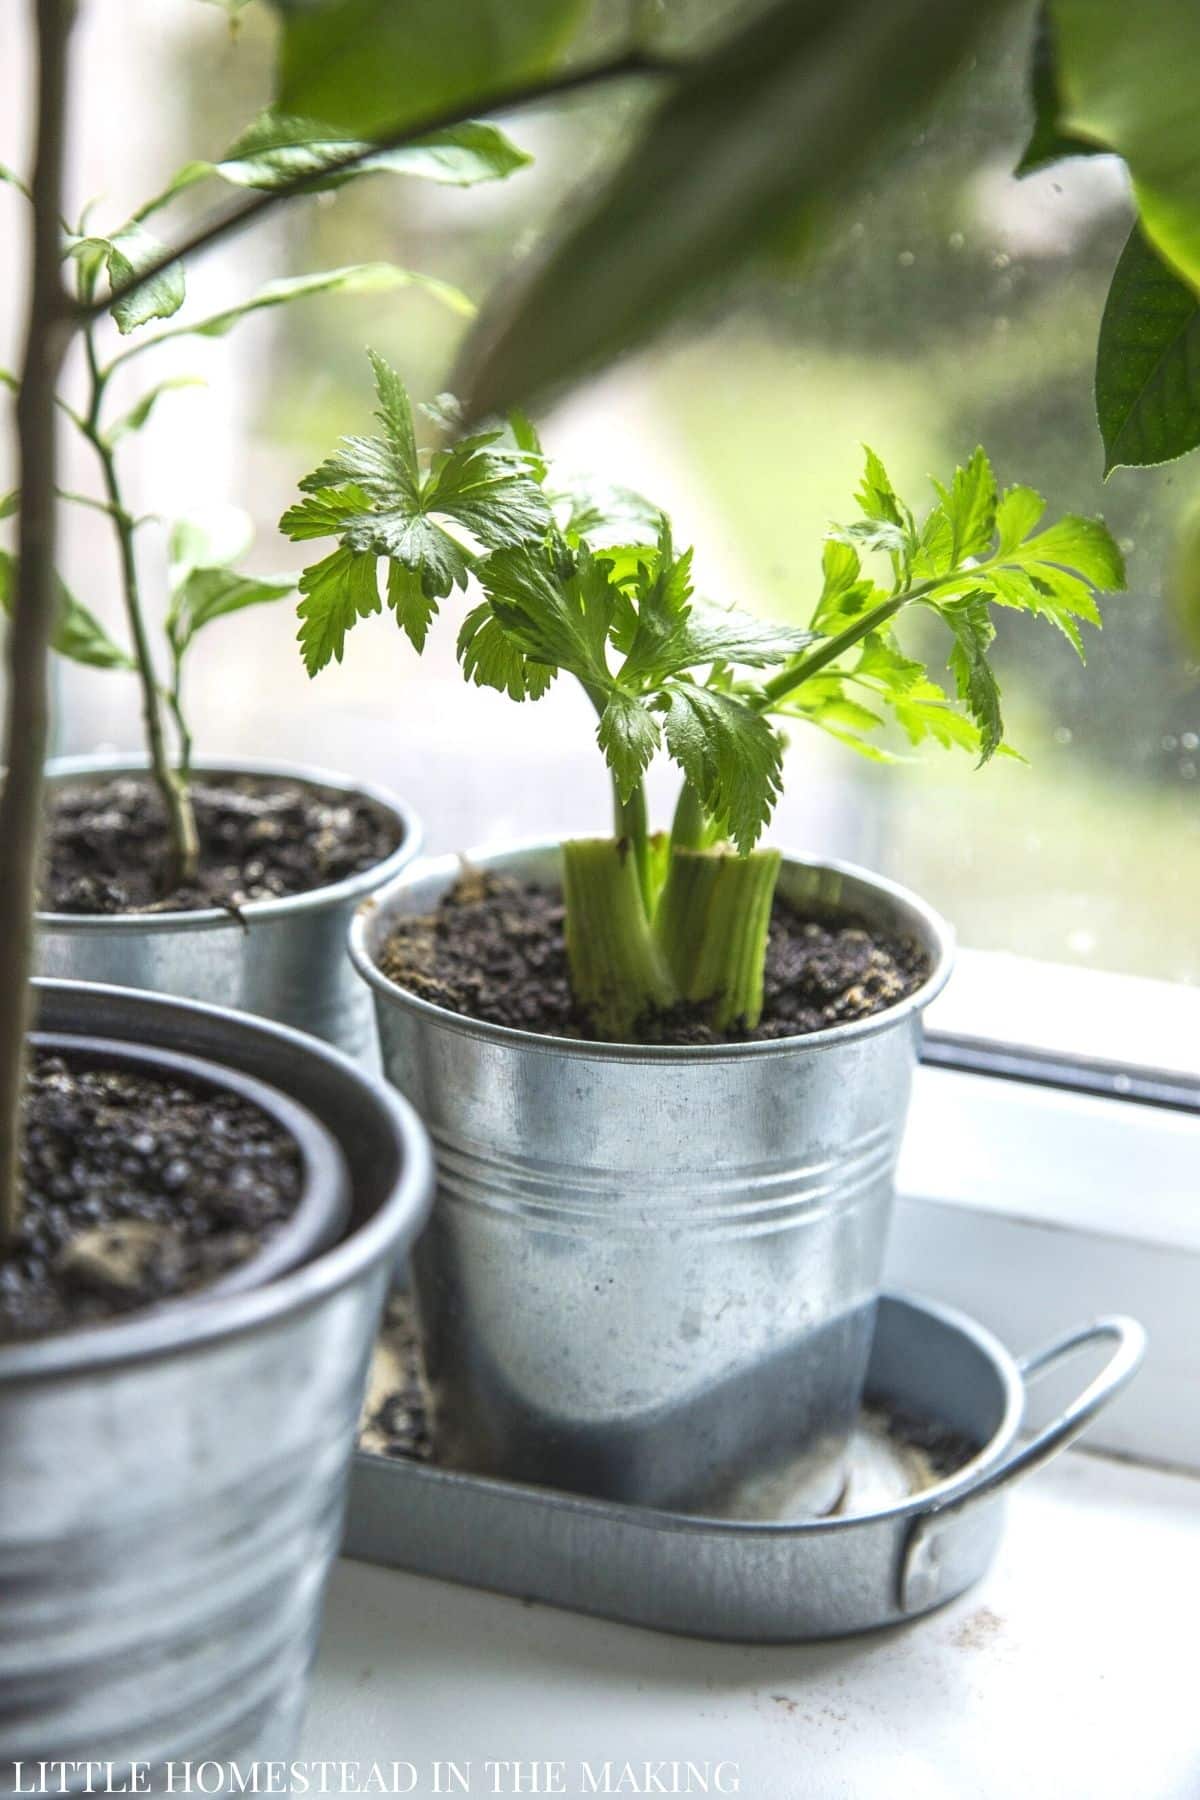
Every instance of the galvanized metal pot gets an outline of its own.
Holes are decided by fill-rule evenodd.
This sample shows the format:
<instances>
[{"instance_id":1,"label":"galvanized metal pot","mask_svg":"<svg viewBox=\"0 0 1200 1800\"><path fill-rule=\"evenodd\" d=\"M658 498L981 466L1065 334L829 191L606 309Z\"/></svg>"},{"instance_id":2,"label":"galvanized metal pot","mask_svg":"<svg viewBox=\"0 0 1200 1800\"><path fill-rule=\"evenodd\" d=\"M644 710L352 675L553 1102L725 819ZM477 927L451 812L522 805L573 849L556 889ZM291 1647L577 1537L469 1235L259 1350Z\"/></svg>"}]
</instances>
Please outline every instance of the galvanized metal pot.
<instances>
[{"instance_id":1,"label":"galvanized metal pot","mask_svg":"<svg viewBox=\"0 0 1200 1800\"><path fill-rule=\"evenodd\" d=\"M151 1766L150 1787L165 1786L168 1761L286 1759L292 1748L317 1634L325 1575L339 1540L346 1478L369 1354L391 1268L426 1216L432 1177L427 1139L411 1109L328 1048L259 1021L126 991L41 982L39 1028L191 1051L286 1091L333 1133L350 1168L352 1224L337 1246L263 1288L173 1305L108 1326L0 1348L0 1790L12 1785L15 1761L92 1759Z\"/></svg>"},{"instance_id":2,"label":"galvanized metal pot","mask_svg":"<svg viewBox=\"0 0 1200 1800\"><path fill-rule=\"evenodd\" d=\"M784 860L779 890L797 903L850 911L924 946L931 973L914 995L880 1015L795 1039L714 1047L619 1046L550 1038L476 1022L415 998L381 975L377 958L399 914L430 911L461 871L453 857L410 869L355 916L351 955L375 993L385 1073L421 1112L435 1141L439 1168L437 1206L414 1258L415 1293L438 1418L440 1460L483 1473L645 1505L704 1509L750 1469L785 1472L817 1512L837 1499L845 1445L861 1399L892 1204L894 1168L919 1046L920 1013L948 978L950 933L936 915L906 891L845 865ZM556 886L561 878L556 846L473 857L475 864Z\"/></svg>"},{"instance_id":3,"label":"galvanized metal pot","mask_svg":"<svg viewBox=\"0 0 1200 1800\"><path fill-rule=\"evenodd\" d=\"M249 761L233 765L201 759L196 772L212 777L246 775L280 778L370 799L395 819L402 838L395 852L381 863L346 880L299 896L247 903L238 919L223 909L117 915L39 914L38 969L43 975L139 988L250 1012L317 1036L354 1056L375 1056L375 1034L370 1005L345 956L345 938L355 907L365 896L388 882L419 853L421 824L405 804L384 791L329 772L282 763ZM50 783L96 781L145 771L145 757L55 759L47 769Z\"/></svg>"}]
</instances>

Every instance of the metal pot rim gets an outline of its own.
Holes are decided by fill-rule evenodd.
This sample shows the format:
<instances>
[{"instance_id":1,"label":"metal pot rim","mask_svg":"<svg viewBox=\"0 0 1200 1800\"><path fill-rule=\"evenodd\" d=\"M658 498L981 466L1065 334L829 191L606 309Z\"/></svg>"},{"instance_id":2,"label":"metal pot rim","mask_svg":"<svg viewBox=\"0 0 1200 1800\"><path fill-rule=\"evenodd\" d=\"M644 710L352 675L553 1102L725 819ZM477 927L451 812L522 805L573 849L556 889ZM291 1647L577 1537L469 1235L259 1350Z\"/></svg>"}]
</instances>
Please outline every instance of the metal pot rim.
<instances>
[{"instance_id":1,"label":"metal pot rim","mask_svg":"<svg viewBox=\"0 0 1200 1800\"><path fill-rule=\"evenodd\" d=\"M250 758L234 760L203 756L193 763L194 772L219 776L245 775L292 780L305 785L360 795L389 813L401 827L401 841L386 859L337 882L296 895L248 902L239 909L244 919L255 923L334 906L362 895L391 880L420 853L424 830L418 817L404 801L382 787L331 771L281 760ZM242 929L237 918L221 907L191 910L116 914L82 914L40 911L35 915L38 929L67 933L144 933ZM47 780L56 781L108 774L115 776L147 772L149 759L141 754L60 756L47 763Z\"/></svg>"},{"instance_id":2,"label":"metal pot rim","mask_svg":"<svg viewBox=\"0 0 1200 1800\"><path fill-rule=\"evenodd\" d=\"M38 978L32 984L35 994L76 990L91 996L104 996L148 1014L195 1014L230 1022L243 1037L252 1034L271 1041L283 1068L301 1057L320 1062L369 1089L374 1103L387 1114L403 1150L397 1183L372 1214L325 1253L263 1286L242 1292L194 1297L123 1320L18 1344L0 1345L0 1393L7 1385L162 1358L260 1328L289 1314L304 1311L355 1280L367 1266L381 1257L409 1220L419 1222L428 1210L433 1186L433 1162L428 1140L414 1108L388 1084L368 1080L348 1056L298 1031L226 1009L122 988Z\"/></svg>"},{"instance_id":3,"label":"metal pot rim","mask_svg":"<svg viewBox=\"0 0 1200 1800\"><path fill-rule=\"evenodd\" d=\"M378 967L368 948L367 931L377 913L389 913L415 880L466 865L485 867L502 855L546 853L560 849L556 841L535 839L437 859L417 858L359 905L351 925L348 948L356 969L379 997L453 1032L502 1045L519 1045L532 1051L612 1061L682 1065L754 1057L776 1056L872 1036L923 1010L945 986L953 965L954 939L950 925L913 891L846 860L784 854L783 864L830 872L868 885L917 915L925 929L933 966L922 985L903 1000L868 1017L809 1033L776 1039L712 1045L639 1045L576 1039L533 1032L473 1019L421 998L391 980Z\"/></svg>"}]
</instances>

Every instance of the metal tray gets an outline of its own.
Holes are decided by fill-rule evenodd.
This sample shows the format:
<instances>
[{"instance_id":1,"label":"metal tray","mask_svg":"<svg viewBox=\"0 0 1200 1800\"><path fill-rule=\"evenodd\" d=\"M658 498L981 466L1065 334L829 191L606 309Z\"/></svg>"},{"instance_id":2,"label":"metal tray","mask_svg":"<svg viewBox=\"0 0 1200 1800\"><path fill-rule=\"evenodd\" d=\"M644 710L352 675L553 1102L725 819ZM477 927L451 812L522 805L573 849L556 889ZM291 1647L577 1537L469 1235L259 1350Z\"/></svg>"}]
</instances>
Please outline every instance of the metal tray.
<instances>
[{"instance_id":1,"label":"metal tray","mask_svg":"<svg viewBox=\"0 0 1200 1800\"><path fill-rule=\"evenodd\" d=\"M825 1518L781 1521L713 1519L630 1507L448 1471L426 1463L360 1452L355 1459L344 1549L352 1557L670 1632L733 1641L795 1641L860 1631L912 1618L949 1600L983 1575L1003 1530L1003 1489L1066 1445L1133 1374L1143 1354L1144 1333L1131 1319L1107 1317L1073 1331L1035 1355L1016 1362L992 1335L954 1311L897 1295L880 1301L867 1394L901 1414L935 1421L982 1448L953 1474L908 1497ZM1115 1346L1106 1367L1048 1427L1018 1447L1028 1381L1083 1347L1104 1340Z\"/></svg>"}]
</instances>

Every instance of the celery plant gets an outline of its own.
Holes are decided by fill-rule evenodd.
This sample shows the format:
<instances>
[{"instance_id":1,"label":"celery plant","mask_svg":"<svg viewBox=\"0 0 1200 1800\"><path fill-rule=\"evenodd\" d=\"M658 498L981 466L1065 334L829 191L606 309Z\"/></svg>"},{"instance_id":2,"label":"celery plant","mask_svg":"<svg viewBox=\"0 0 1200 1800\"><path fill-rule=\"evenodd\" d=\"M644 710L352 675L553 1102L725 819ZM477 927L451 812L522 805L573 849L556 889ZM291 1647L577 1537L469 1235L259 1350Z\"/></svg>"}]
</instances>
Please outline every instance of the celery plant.
<instances>
[{"instance_id":1,"label":"celery plant","mask_svg":"<svg viewBox=\"0 0 1200 1800\"><path fill-rule=\"evenodd\" d=\"M563 845L567 948L575 996L602 1035L619 1042L637 1034L639 1020L682 999L705 1007L715 1028L754 1027L761 1016L765 949L780 854L756 846L781 790L783 742L776 720L810 722L882 761L892 754L872 742L889 714L909 740L967 749L983 764L1005 747L999 688L989 660L997 605L1049 619L1083 656L1080 622L1100 625L1095 592L1124 585L1122 557L1102 522L1070 515L1040 529L1044 501L1027 486L1000 490L981 448L942 486L920 525L871 451L857 499L860 518L830 531L823 549L823 583L808 629L775 624L703 601L692 592L691 550L677 551L667 518L635 495L563 489L527 421L453 438L453 410L444 402L433 412L444 441L427 460L418 455L411 403L398 376L374 357L382 436L349 439L301 485L304 497L281 521L292 539L336 538L338 547L300 576L301 649L310 675L342 656L347 631L382 607L378 565L386 565L385 602L419 653L440 602L456 588L478 594L458 634L458 657L467 680L536 701L560 673L578 679L597 714L596 740L612 776L615 834ZM898 618L913 606L935 614L949 634L950 693L898 645ZM662 748L685 778L670 834L650 832L642 777ZM888 571L882 584L863 564L864 555Z\"/></svg>"}]
</instances>

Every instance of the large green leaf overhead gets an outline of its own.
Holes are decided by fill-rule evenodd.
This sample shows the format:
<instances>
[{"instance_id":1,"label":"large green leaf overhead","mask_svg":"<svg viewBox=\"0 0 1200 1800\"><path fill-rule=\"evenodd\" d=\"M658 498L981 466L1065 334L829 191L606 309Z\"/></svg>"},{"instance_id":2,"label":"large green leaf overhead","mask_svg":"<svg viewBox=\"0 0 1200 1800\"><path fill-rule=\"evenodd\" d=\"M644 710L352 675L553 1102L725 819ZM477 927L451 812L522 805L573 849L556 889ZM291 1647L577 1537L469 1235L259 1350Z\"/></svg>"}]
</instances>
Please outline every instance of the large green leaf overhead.
<instances>
[{"instance_id":1,"label":"large green leaf overhead","mask_svg":"<svg viewBox=\"0 0 1200 1800\"><path fill-rule=\"evenodd\" d=\"M282 112L324 122L368 138L472 100L479 100L541 75L554 61L571 35L581 11L581 0L274 0L282 18L277 104Z\"/></svg>"},{"instance_id":2,"label":"large green leaf overhead","mask_svg":"<svg viewBox=\"0 0 1200 1800\"><path fill-rule=\"evenodd\" d=\"M635 346L679 312L705 286L779 238L817 222L901 127L912 122L975 43L992 33L1006 0L777 0L677 78L611 180L574 218L503 318L488 318L470 341L456 385L474 416L523 402Z\"/></svg>"},{"instance_id":3,"label":"large green leaf overhead","mask_svg":"<svg viewBox=\"0 0 1200 1800\"><path fill-rule=\"evenodd\" d=\"M1059 131L1121 154L1129 166L1144 231L1168 264L1200 293L1200 3L1190 0L1051 0L1058 54Z\"/></svg>"}]
</instances>

